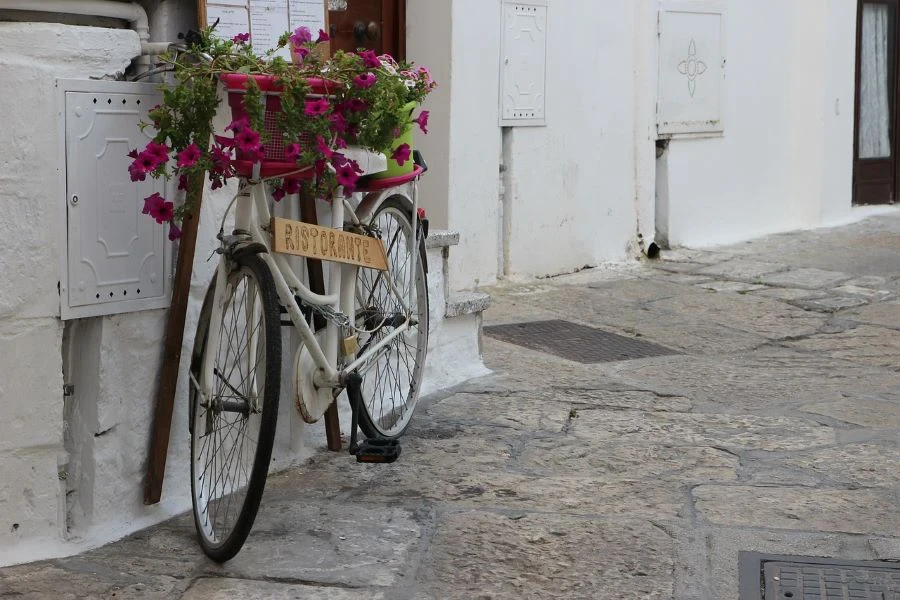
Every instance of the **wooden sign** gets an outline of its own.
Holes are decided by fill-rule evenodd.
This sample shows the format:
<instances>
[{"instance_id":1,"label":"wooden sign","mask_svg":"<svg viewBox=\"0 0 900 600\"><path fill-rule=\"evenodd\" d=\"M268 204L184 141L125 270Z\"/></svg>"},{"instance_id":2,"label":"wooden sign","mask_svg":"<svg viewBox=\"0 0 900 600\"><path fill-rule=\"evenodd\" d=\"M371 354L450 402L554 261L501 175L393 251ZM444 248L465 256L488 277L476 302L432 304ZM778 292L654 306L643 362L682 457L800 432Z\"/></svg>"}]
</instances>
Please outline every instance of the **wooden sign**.
<instances>
[{"instance_id":1,"label":"wooden sign","mask_svg":"<svg viewBox=\"0 0 900 600\"><path fill-rule=\"evenodd\" d=\"M277 218L272 219L271 229L273 237L273 248L275 252L349 264L385 271L387 270L387 255L382 240L375 238L311 224L300 221Z\"/></svg>"},{"instance_id":2,"label":"wooden sign","mask_svg":"<svg viewBox=\"0 0 900 600\"><path fill-rule=\"evenodd\" d=\"M216 29L217 38L229 39L240 33L250 33L254 50L261 54L275 47L281 34L288 31L292 31L301 26L309 28L315 40L319 30L329 31L328 16L328 0L198 0L198 12L202 24L208 26L218 22ZM288 58L288 52L286 48L282 52L284 58ZM329 44L324 44L323 52L327 52Z\"/></svg>"}]
</instances>

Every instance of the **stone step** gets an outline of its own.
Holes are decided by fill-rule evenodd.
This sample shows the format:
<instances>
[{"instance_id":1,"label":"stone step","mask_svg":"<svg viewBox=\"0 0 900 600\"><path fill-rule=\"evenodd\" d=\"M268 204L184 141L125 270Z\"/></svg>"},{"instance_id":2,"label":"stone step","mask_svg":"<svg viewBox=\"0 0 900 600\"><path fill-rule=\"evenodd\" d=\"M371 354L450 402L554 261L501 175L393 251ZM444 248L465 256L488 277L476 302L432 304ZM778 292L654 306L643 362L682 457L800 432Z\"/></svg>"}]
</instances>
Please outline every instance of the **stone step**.
<instances>
[{"instance_id":1,"label":"stone step","mask_svg":"<svg viewBox=\"0 0 900 600\"><path fill-rule=\"evenodd\" d=\"M447 230L434 229L429 232L429 234L426 240L426 249L445 248L459 244L460 236L458 232Z\"/></svg>"},{"instance_id":2,"label":"stone step","mask_svg":"<svg viewBox=\"0 0 900 600\"><path fill-rule=\"evenodd\" d=\"M446 305L445 314L445 318L451 318L465 315L481 313L492 305L492 299L490 295L484 293L474 292L450 292Z\"/></svg>"}]
</instances>

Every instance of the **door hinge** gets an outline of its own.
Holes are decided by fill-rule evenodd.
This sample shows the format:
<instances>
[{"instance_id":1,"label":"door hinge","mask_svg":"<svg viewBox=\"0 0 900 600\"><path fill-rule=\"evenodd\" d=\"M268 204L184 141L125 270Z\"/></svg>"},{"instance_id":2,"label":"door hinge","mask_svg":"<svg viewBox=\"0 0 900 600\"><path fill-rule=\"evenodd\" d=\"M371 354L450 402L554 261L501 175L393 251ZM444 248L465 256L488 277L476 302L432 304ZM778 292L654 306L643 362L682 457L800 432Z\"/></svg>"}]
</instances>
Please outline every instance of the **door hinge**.
<instances>
[{"instance_id":1,"label":"door hinge","mask_svg":"<svg viewBox=\"0 0 900 600\"><path fill-rule=\"evenodd\" d=\"M64 384L63 389L63 393L64 397L69 397L73 396L75 392L75 388L74 384Z\"/></svg>"}]
</instances>

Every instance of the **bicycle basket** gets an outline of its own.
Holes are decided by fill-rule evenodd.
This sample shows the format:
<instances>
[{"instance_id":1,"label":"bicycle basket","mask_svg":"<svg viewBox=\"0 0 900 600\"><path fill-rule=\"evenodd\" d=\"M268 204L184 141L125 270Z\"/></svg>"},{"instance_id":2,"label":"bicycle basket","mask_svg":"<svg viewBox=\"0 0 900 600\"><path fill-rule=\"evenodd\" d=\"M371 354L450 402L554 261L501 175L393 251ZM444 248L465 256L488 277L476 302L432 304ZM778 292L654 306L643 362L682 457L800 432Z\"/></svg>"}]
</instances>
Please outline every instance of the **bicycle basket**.
<instances>
[{"instance_id":1,"label":"bicycle basket","mask_svg":"<svg viewBox=\"0 0 900 600\"><path fill-rule=\"evenodd\" d=\"M225 86L233 121L249 117L244 102L250 77L254 79L261 92L265 103L264 124L265 153L261 165L261 177L275 177L297 171L297 164L285 161L284 153L285 147L284 138L278 124L278 116L281 112L281 87L278 83L275 76L230 73L221 75L220 79ZM320 79L309 79L310 89L309 97L328 96L338 83ZM238 174L247 177L251 176L256 160L237 150L234 165ZM304 138L299 141L301 147L313 144L315 140ZM308 170L296 176L302 178L312 178L312 171Z\"/></svg>"}]
</instances>

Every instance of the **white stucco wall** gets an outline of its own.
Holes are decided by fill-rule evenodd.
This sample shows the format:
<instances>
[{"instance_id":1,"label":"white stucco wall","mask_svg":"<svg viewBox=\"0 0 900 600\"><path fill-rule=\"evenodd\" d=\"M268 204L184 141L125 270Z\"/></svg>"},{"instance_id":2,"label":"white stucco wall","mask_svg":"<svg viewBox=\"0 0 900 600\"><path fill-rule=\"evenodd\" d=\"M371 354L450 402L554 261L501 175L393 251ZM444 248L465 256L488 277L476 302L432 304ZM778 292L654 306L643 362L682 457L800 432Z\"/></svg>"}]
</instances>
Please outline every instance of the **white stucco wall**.
<instances>
[{"instance_id":1,"label":"white stucco wall","mask_svg":"<svg viewBox=\"0 0 900 600\"><path fill-rule=\"evenodd\" d=\"M0 136L0 231L5 250L0 256L0 270L8 283L0 292L0 354L4 376L0 384L0 564L39 556L66 536L64 475L67 462L63 436L63 414L62 323L58 320L59 302L57 291L59 256L64 251L65 225L59 218L64 189L57 175L58 127L55 79L99 77L124 70L132 57L139 52L138 36L132 31L54 25L0 22L0 75L14 93L0 94L0 114L4 115Z\"/></svg>"},{"instance_id":2,"label":"white stucco wall","mask_svg":"<svg viewBox=\"0 0 900 600\"><path fill-rule=\"evenodd\" d=\"M848 0L785 3L778 0L738 0L725 3L726 42L725 131L722 137L671 140L668 152L668 240L675 245L707 245L732 242L774 232L821 225L850 215L852 168L855 35L855 2Z\"/></svg>"},{"instance_id":3,"label":"white stucco wall","mask_svg":"<svg viewBox=\"0 0 900 600\"><path fill-rule=\"evenodd\" d=\"M546 127L515 127L509 139L508 192L512 194L510 201L509 276L516 277L555 274L606 261L623 261L630 242L635 239L637 214L636 195L636 66L634 61L635 3L579 3L553 2L549 10L548 38ZM644 129L644 147L652 152L653 145Z\"/></svg>"}]
</instances>

